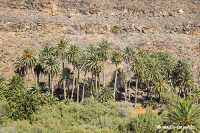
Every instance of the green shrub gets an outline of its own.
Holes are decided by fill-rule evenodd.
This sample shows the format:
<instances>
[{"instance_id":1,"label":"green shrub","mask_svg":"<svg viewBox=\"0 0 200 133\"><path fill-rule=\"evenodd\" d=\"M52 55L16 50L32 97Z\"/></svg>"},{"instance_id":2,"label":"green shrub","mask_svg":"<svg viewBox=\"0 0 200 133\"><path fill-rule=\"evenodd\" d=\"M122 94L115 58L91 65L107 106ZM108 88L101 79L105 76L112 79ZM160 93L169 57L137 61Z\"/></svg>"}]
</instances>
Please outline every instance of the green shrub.
<instances>
[{"instance_id":1,"label":"green shrub","mask_svg":"<svg viewBox=\"0 0 200 133\"><path fill-rule=\"evenodd\" d=\"M152 114L154 113L149 109L148 109L146 114L140 114L135 118L131 118L127 125L128 131L132 132L133 133L155 133L157 131L157 127L160 123L160 121L157 115L156 114Z\"/></svg>"},{"instance_id":2,"label":"green shrub","mask_svg":"<svg viewBox=\"0 0 200 133\"><path fill-rule=\"evenodd\" d=\"M114 25L110 27L111 31L112 32L116 34L118 34L122 31L121 30L120 26Z\"/></svg>"}]
</instances>

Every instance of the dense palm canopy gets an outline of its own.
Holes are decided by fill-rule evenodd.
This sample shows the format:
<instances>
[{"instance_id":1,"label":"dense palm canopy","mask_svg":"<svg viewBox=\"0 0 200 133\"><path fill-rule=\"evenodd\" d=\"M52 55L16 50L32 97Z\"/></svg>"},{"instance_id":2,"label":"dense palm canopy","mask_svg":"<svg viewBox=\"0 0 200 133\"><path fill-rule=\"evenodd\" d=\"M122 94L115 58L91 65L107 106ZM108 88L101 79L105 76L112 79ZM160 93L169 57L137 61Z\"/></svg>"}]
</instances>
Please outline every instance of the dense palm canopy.
<instances>
[{"instance_id":1,"label":"dense palm canopy","mask_svg":"<svg viewBox=\"0 0 200 133\"><path fill-rule=\"evenodd\" d=\"M40 60L42 60L51 56L55 56L55 48L49 45L50 44L45 44L42 48L39 54Z\"/></svg>"},{"instance_id":2,"label":"dense palm canopy","mask_svg":"<svg viewBox=\"0 0 200 133\"><path fill-rule=\"evenodd\" d=\"M95 73L100 73L102 71L104 63L103 62L99 56L98 54L93 54L95 55L91 55L88 60L87 65L86 65L89 70Z\"/></svg>"},{"instance_id":3,"label":"dense palm canopy","mask_svg":"<svg viewBox=\"0 0 200 133\"><path fill-rule=\"evenodd\" d=\"M120 64L122 61L123 60L121 52L117 51L113 51L111 58L112 63L116 65L116 66Z\"/></svg>"},{"instance_id":4,"label":"dense palm canopy","mask_svg":"<svg viewBox=\"0 0 200 133\"><path fill-rule=\"evenodd\" d=\"M55 54L61 58L61 60L64 60L66 57L67 48L68 44L67 41L63 38L61 38L57 44L55 48Z\"/></svg>"},{"instance_id":5,"label":"dense palm canopy","mask_svg":"<svg viewBox=\"0 0 200 133\"><path fill-rule=\"evenodd\" d=\"M47 58L47 61L46 59L43 65L44 71L52 76L58 75L58 74L60 70L60 65L59 67L60 64L58 60L53 56L49 56L51 57Z\"/></svg>"},{"instance_id":6,"label":"dense palm canopy","mask_svg":"<svg viewBox=\"0 0 200 133\"><path fill-rule=\"evenodd\" d=\"M22 66L29 68L28 69L32 68L37 64L37 60L35 56L34 50L32 48L28 47L29 48L25 48L24 52L23 50L23 55L22 56L18 58L18 61L21 65Z\"/></svg>"},{"instance_id":7,"label":"dense palm canopy","mask_svg":"<svg viewBox=\"0 0 200 133\"><path fill-rule=\"evenodd\" d=\"M122 54L124 61L128 63L131 62L134 56L134 52L135 53L132 47L130 46L126 46L123 51Z\"/></svg>"}]
</instances>

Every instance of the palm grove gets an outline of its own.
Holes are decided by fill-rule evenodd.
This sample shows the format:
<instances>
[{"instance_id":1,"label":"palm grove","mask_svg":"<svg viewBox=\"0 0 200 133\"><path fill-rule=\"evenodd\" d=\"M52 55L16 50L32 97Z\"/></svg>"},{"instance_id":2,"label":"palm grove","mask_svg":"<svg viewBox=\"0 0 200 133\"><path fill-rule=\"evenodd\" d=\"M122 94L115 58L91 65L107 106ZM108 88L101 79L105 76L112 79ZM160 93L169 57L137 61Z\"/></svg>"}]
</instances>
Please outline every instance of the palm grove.
<instances>
[{"instance_id":1,"label":"palm grove","mask_svg":"<svg viewBox=\"0 0 200 133\"><path fill-rule=\"evenodd\" d=\"M167 94L179 100L167 108L169 110L166 115L169 121L165 121L165 123L171 121L183 126L192 125L196 125L200 117L199 101L200 91L199 85L195 83L191 73L189 63L184 59L176 59L168 53L158 52L149 53L143 49L136 51L130 46L126 46L123 50L119 49L114 49L108 41L104 40L98 44L91 44L88 48L82 49L75 45L71 45L63 38L61 38L56 45L45 44L38 53L33 49L29 47L24 49L23 53L17 57L15 64L14 62L16 75L12 77L11 81L7 84L3 78L0 79L1 101L7 101L10 105L7 110L6 116L14 120L26 120L31 119L32 115L38 110L39 106L50 104L50 105L55 104L60 101L74 101L78 103L82 103L89 98L92 99L92 103L103 103L124 101L124 107L127 107L128 102L134 103L134 108L139 103L146 107L153 107L158 108L166 105L169 101L166 97ZM113 74L111 80L107 78L105 71L107 69L111 70ZM130 123L125 127L128 127L126 131L131 131L137 128L132 129L131 120ZM24 82L25 79L31 79L30 75L34 79L34 83L30 81ZM114 69L107 68L109 63L113 63ZM67 64L71 64L72 68L67 68ZM185 110L188 115L183 115ZM177 110L174 108L180 108L183 110ZM122 63L124 67L119 67ZM137 131L140 132L148 132L146 131ZM105 82L109 80L111 82Z\"/></svg>"}]
</instances>

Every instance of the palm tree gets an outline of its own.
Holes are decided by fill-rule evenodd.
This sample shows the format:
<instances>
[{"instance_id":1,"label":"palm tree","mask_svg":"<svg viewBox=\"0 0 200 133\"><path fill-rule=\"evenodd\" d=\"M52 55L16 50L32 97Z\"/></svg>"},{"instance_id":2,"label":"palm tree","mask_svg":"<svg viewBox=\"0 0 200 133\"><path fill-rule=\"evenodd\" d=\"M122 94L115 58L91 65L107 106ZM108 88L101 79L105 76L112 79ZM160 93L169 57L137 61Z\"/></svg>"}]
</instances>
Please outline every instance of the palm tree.
<instances>
[{"instance_id":1,"label":"palm tree","mask_svg":"<svg viewBox=\"0 0 200 133\"><path fill-rule=\"evenodd\" d=\"M179 59L181 60L178 60L176 64L172 75L173 75L173 81L174 89L177 85L179 87L179 91L178 95L181 96L182 93L184 98L186 94L186 89L191 83L192 85L193 79L193 77L190 72L190 67L188 61L184 59Z\"/></svg>"},{"instance_id":2,"label":"palm tree","mask_svg":"<svg viewBox=\"0 0 200 133\"><path fill-rule=\"evenodd\" d=\"M19 61L20 57L17 57L17 59L15 63L14 62L15 68L15 73L22 77L25 77L27 74L27 67L23 66Z\"/></svg>"},{"instance_id":3,"label":"palm tree","mask_svg":"<svg viewBox=\"0 0 200 133\"><path fill-rule=\"evenodd\" d=\"M43 65L43 68L46 73L50 75L51 82L51 86L52 96L53 97L54 90L53 85L54 76L58 75L58 74L60 70L60 66L59 61L53 56L49 56L51 57L48 57L45 61Z\"/></svg>"},{"instance_id":4,"label":"palm tree","mask_svg":"<svg viewBox=\"0 0 200 133\"><path fill-rule=\"evenodd\" d=\"M66 87L65 82L66 84L65 77L65 73L64 69L65 71L64 66L65 68L64 59L66 58L67 48L67 43L64 38L61 38L59 42L55 48L56 50L56 54L60 57L62 64L62 73L63 71L62 75L63 77L62 78L64 95L64 100L66 100L66 88L65 85Z\"/></svg>"},{"instance_id":5,"label":"palm tree","mask_svg":"<svg viewBox=\"0 0 200 133\"><path fill-rule=\"evenodd\" d=\"M79 47L75 45L71 45L66 54L66 57L69 63L71 63L73 66L73 77L72 92L71 99L72 101L75 87L75 68L76 64L75 64L77 61L77 59L79 55L80 48Z\"/></svg>"},{"instance_id":6,"label":"palm tree","mask_svg":"<svg viewBox=\"0 0 200 133\"><path fill-rule=\"evenodd\" d=\"M17 75L14 75L11 80L8 86L9 86L9 89L6 94L6 98L8 99L10 97L14 97L12 96L16 94L14 93L23 93L23 91L24 91L26 87L25 86L24 80L21 76Z\"/></svg>"},{"instance_id":7,"label":"palm tree","mask_svg":"<svg viewBox=\"0 0 200 133\"><path fill-rule=\"evenodd\" d=\"M94 54L90 56L88 60L87 65L86 65L89 70L92 71L93 75L95 75L95 82L96 94L97 99L98 97L98 84L97 86L98 80L98 76L99 74L102 70L104 66L104 64L102 60L101 59L98 54Z\"/></svg>"},{"instance_id":8,"label":"palm tree","mask_svg":"<svg viewBox=\"0 0 200 133\"><path fill-rule=\"evenodd\" d=\"M182 92L183 93L183 97L185 98L187 93L187 91L190 91L185 89L189 88L188 89L193 85L194 81L193 77L189 70L184 71L180 76L179 74L179 78L178 76L176 82L178 82L180 85L180 89L179 96Z\"/></svg>"},{"instance_id":9,"label":"palm tree","mask_svg":"<svg viewBox=\"0 0 200 133\"><path fill-rule=\"evenodd\" d=\"M105 87L101 87L100 90L100 94L98 98L99 101L102 102L107 102L109 100L115 99L114 98L113 92L114 93L112 88L111 88L107 86Z\"/></svg>"},{"instance_id":10,"label":"palm tree","mask_svg":"<svg viewBox=\"0 0 200 133\"><path fill-rule=\"evenodd\" d=\"M127 72L126 78L125 93L125 102L126 104L127 92L127 83L128 85L128 89L130 89L130 79L131 75L129 74L131 74L130 69L130 63L132 62L134 55L134 49L133 51L132 47L128 46L126 46L123 51L122 54L124 62L125 60L126 66L126 74ZM129 101L130 99L130 94L129 96ZM129 85L128 83L129 80Z\"/></svg>"},{"instance_id":11,"label":"palm tree","mask_svg":"<svg viewBox=\"0 0 200 133\"><path fill-rule=\"evenodd\" d=\"M90 47L87 48L87 52L92 55L98 53L100 52L98 52L99 48L96 44L92 44L88 46Z\"/></svg>"},{"instance_id":12,"label":"palm tree","mask_svg":"<svg viewBox=\"0 0 200 133\"><path fill-rule=\"evenodd\" d=\"M17 61L19 63L16 63L21 65L19 66L25 67L23 68L27 68L26 69L31 71L36 84L37 84L36 79L34 73L34 67L37 63L37 58L36 60L35 54L33 49L29 47L28 47L24 49L23 54L23 55L18 58Z\"/></svg>"},{"instance_id":13,"label":"palm tree","mask_svg":"<svg viewBox=\"0 0 200 133\"><path fill-rule=\"evenodd\" d=\"M146 70L145 62L143 58L140 56L136 55L133 60L131 66L132 67L131 70L135 73L136 77L136 81L135 96L135 106L136 108L137 98L138 84L139 80L144 74L144 70Z\"/></svg>"},{"instance_id":14,"label":"palm tree","mask_svg":"<svg viewBox=\"0 0 200 133\"><path fill-rule=\"evenodd\" d=\"M148 61L144 64L146 64L145 75L146 75L147 89L149 89L148 94L152 92L152 88L153 82L155 79L157 75L161 74L161 72L162 72L160 63L158 62L156 58L154 58L148 57L147 60Z\"/></svg>"},{"instance_id":15,"label":"palm tree","mask_svg":"<svg viewBox=\"0 0 200 133\"><path fill-rule=\"evenodd\" d=\"M180 100L179 100L174 103L172 103L172 105L167 106L167 112L168 110L166 117L167 122L171 125L186 126L192 126L195 128L193 129L189 128L189 129L182 128L177 130L185 133L190 132L199 132L200 128L199 130L200 111L200 106L192 103L193 102L187 99L182 99Z\"/></svg>"},{"instance_id":16,"label":"palm tree","mask_svg":"<svg viewBox=\"0 0 200 133\"><path fill-rule=\"evenodd\" d=\"M49 45L50 44L45 44L39 54L40 60L42 60L42 61L46 58L50 57L51 56L55 56L56 55L55 48Z\"/></svg>"},{"instance_id":17,"label":"palm tree","mask_svg":"<svg viewBox=\"0 0 200 133\"><path fill-rule=\"evenodd\" d=\"M34 72L37 78L37 84L39 84L40 80L39 78L42 73L44 73L44 71L42 67L42 64L39 60L38 62L35 66L34 68Z\"/></svg>"},{"instance_id":18,"label":"palm tree","mask_svg":"<svg viewBox=\"0 0 200 133\"><path fill-rule=\"evenodd\" d=\"M55 56L56 55L55 52L55 48L49 45L50 44L45 44L42 48L42 49L39 53L39 61L41 64L42 67L45 61L46 60L51 56ZM48 74L48 82L49 90L51 88L50 81L50 74Z\"/></svg>"},{"instance_id":19,"label":"palm tree","mask_svg":"<svg viewBox=\"0 0 200 133\"><path fill-rule=\"evenodd\" d=\"M119 51L113 51L111 58L112 63L116 66L115 77L114 90L114 98L115 100L115 95L117 94L115 94L117 90L117 68L118 66L122 61L123 60L122 55Z\"/></svg>"},{"instance_id":20,"label":"palm tree","mask_svg":"<svg viewBox=\"0 0 200 133\"><path fill-rule=\"evenodd\" d=\"M99 51L98 49L99 55L100 57L103 62L105 62L109 59L111 51L111 45L107 40L103 40L103 41L99 46ZM105 81L106 81L105 77L105 73L106 63L104 63L105 66L103 68L103 85L105 88Z\"/></svg>"},{"instance_id":21,"label":"palm tree","mask_svg":"<svg viewBox=\"0 0 200 133\"><path fill-rule=\"evenodd\" d=\"M153 88L155 93L158 93L158 100L159 98L158 102L160 103L161 96L161 92L165 92L170 89L170 86L165 79L165 77L163 75L159 74L155 76L157 77L154 79L154 83L152 84L154 84Z\"/></svg>"}]
</instances>

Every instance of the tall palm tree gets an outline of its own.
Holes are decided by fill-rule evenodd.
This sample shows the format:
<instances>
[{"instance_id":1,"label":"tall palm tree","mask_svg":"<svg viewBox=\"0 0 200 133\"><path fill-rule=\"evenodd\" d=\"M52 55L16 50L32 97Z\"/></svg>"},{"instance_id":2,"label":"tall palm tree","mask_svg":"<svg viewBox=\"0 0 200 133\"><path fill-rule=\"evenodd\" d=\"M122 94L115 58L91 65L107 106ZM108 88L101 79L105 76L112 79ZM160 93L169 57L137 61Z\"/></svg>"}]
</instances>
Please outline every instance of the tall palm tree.
<instances>
[{"instance_id":1,"label":"tall palm tree","mask_svg":"<svg viewBox=\"0 0 200 133\"><path fill-rule=\"evenodd\" d=\"M63 86L64 96L64 100L66 100L66 88L65 85L66 87L65 82L66 84L65 75L65 71L64 66L65 68L64 59L66 58L67 48L67 43L64 38L61 38L57 44L55 48L56 50L56 54L59 56L62 63L62 80L63 84L62 82Z\"/></svg>"},{"instance_id":2,"label":"tall palm tree","mask_svg":"<svg viewBox=\"0 0 200 133\"><path fill-rule=\"evenodd\" d=\"M136 81L135 96L135 106L136 108L137 99L138 85L139 80L144 74L144 70L146 70L145 62L143 58L140 56L136 55L133 60L131 66L132 67L131 70L135 73L136 77Z\"/></svg>"},{"instance_id":3,"label":"tall palm tree","mask_svg":"<svg viewBox=\"0 0 200 133\"><path fill-rule=\"evenodd\" d=\"M125 96L124 94L125 101L125 105L126 107L127 95L127 79L126 81L127 75L126 70L122 68L118 68L117 72L118 70L117 74L118 74L117 78L118 76L117 81L117 85L120 89L120 94L122 93L121 89L124 88L125 90ZM120 96L119 98L121 99L121 95Z\"/></svg>"},{"instance_id":4,"label":"tall palm tree","mask_svg":"<svg viewBox=\"0 0 200 133\"><path fill-rule=\"evenodd\" d=\"M167 106L167 112L168 110L166 117L167 122L171 125L186 126L192 126L195 128L193 129L191 128L187 129L183 128L179 129L177 129L178 131L186 133L189 132L198 132L200 131L199 127L200 113L200 106L195 104L193 104L193 102L187 99L183 99L176 101L177 102L170 104L172 105Z\"/></svg>"},{"instance_id":5,"label":"tall palm tree","mask_svg":"<svg viewBox=\"0 0 200 133\"><path fill-rule=\"evenodd\" d=\"M106 79L105 78L105 74L106 62L109 58L111 53L111 45L107 40L103 40L103 41L99 46L99 51L98 49L99 55L101 59L104 63L105 66L103 68L103 87L105 87L105 83Z\"/></svg>"},{"instance_id":6,"label":"tall palm tree","mask_svg":"<svg viewBox=\"0 0 200 133\"><path fill-rule=\"evenodd\" d=\"M192 79L193 79L191 74L190 71L190 67L188 61L184 59L179 59L181 60L178 60L176 64L172 75L174 88L177 86L178 86L179 90L178 94L180 97L182 93L185 98L185 90L186 85L190 85L188 83L192 81ZM183 91L184 88L184 93Z\"/></svg>"},{"instance_id":7,"label":"tall palm tree","mask_svg":"<svg viewBox=\"0 0 200 133\"><path fill-rule=\"evenodd\" d=\"M117 94L115 94L117 90L117 68L120 63L122 63L123 57L122 59L122 55L120 51L113 51L111 58L112 63L114 64L116 68L115 75L114 91L114 98L115 100L115 95Z\"/></svg>"},{"instance_id":8,"label":"tall palm tree","mask_svg":"<svg viewBox=\"0 0 200 133\"><path fill-rule=\"evenodd\" d=\"M66 54L66 57L68 61L69 64L70 62L73 66L73 78L72 91L71 99L72 101L73 97L75 86L75 72L76 64L74 63L76 63L79 56L80 47L79 49L79 47L75 45L71 45L68 50Z\"/></svg>"},{"instance_id":9,"label":"tall palm tree","mask_svg":"<svg viewBox=\"0 0 200 133\"><path fill-rule=\"evenodd\" d=\"M44 65L45 60L46 60L51 56L55 56L56 55L55 52L55 48L49 45L50 44L45 44L42 48L40 52L39 53L39 61L42 66ZM50 74L46 73L48 74L48 82L49 90L51 88L50 81Z\"/></svg>"},{"instance_id":10,"label":"tall palm tree","mask_svg":"<svg viewBox=\"0 0 200 133\"><path fill-rule=\"evenodd\" d=\"M95 82L96 94L97 99L98 97L98 76L99 74L102 70L104 66L104 64L102 60L101 59L98 54L94 54L90 56L88 60L87 65L86 65L89 70L92 71L93 75L95 75Z\"/></svg>"},{"instance_id":11,"label":"tall palm tree","mask_svg":"<svg viewBox=\"0 0 200 133\"><path fill-rule=\"evenodd\" d=\"M37 63L37 59L35 55L35 53L33 49L29 47L28 47L24 49L23 53L24 54L17 59L18 64L21 64L19 65L25 68L27 68L27 70L30 70L32 74L36 84L37 84L34 72L34 67Z\"/></svg>"},{"instance_id":12,"label":"tall palm tree","mask_svg":"<svg viewBox=\"0 0 200 133\"><path fill-rule=\"evenodd\" d=\"M152 88L153 82L158 75L161 74L162 70L161 65L158 61L157 58L148 57L147 59L146 66L145 72L146 78L147 89L149 89L148 92L149 92L148 94L152 92Z\"/></svg>"},{"instance_id":13,"label":"tall palm tree","mask_svg":"<svg viewBox=\"0 0 200 133\"><path fill-rule=\"evenodd\" d=\"M178 76L176 82L177 82L181 85L179 86L180 88L179 96L182 92L183 94L183 96L185 99L187 91L190 91L185 89L188 89L193 85L194 81L193 76L189 70L187 70L185 71L180 75L179 74L179 78Z\"/></svg>"},{"instance_id":14,"label":"tall palm tree","mask_svg":"<svg viewBox=\"0 0 200 133\"><path fill-rule=\"evenodd\" d=\"M43 65L43 68L46 73L50 75L51 83L51 88L52 98L53 96L54 91L53 84L54 76L58 75L58 74L60 70L60 64L58 60L55 58L57 57L51 56L49 57L45 60L45 61Z\"/></svg>"},{"instance_id":15,"label":"tall palm tree","mask_svg":"<svg viewBox=\"0 0 200 133\"><path fill-rule=\"evenodd\" d=\"M125 93L125 102L126 104L127 94L127 83L128 85L128 89L130 89L130 80L131 76L130 73L131 75L130 68L130 63L132 62L134 55L134 51L132 47L128 46L126 46L123 51L122 54L124 62L125 60L126 66L126 74L127 72L126 78ZM130 94L129 96L129 101L130 99ZM129 80L129 85L128 83Z\"/></svg>"}]
</instances>

